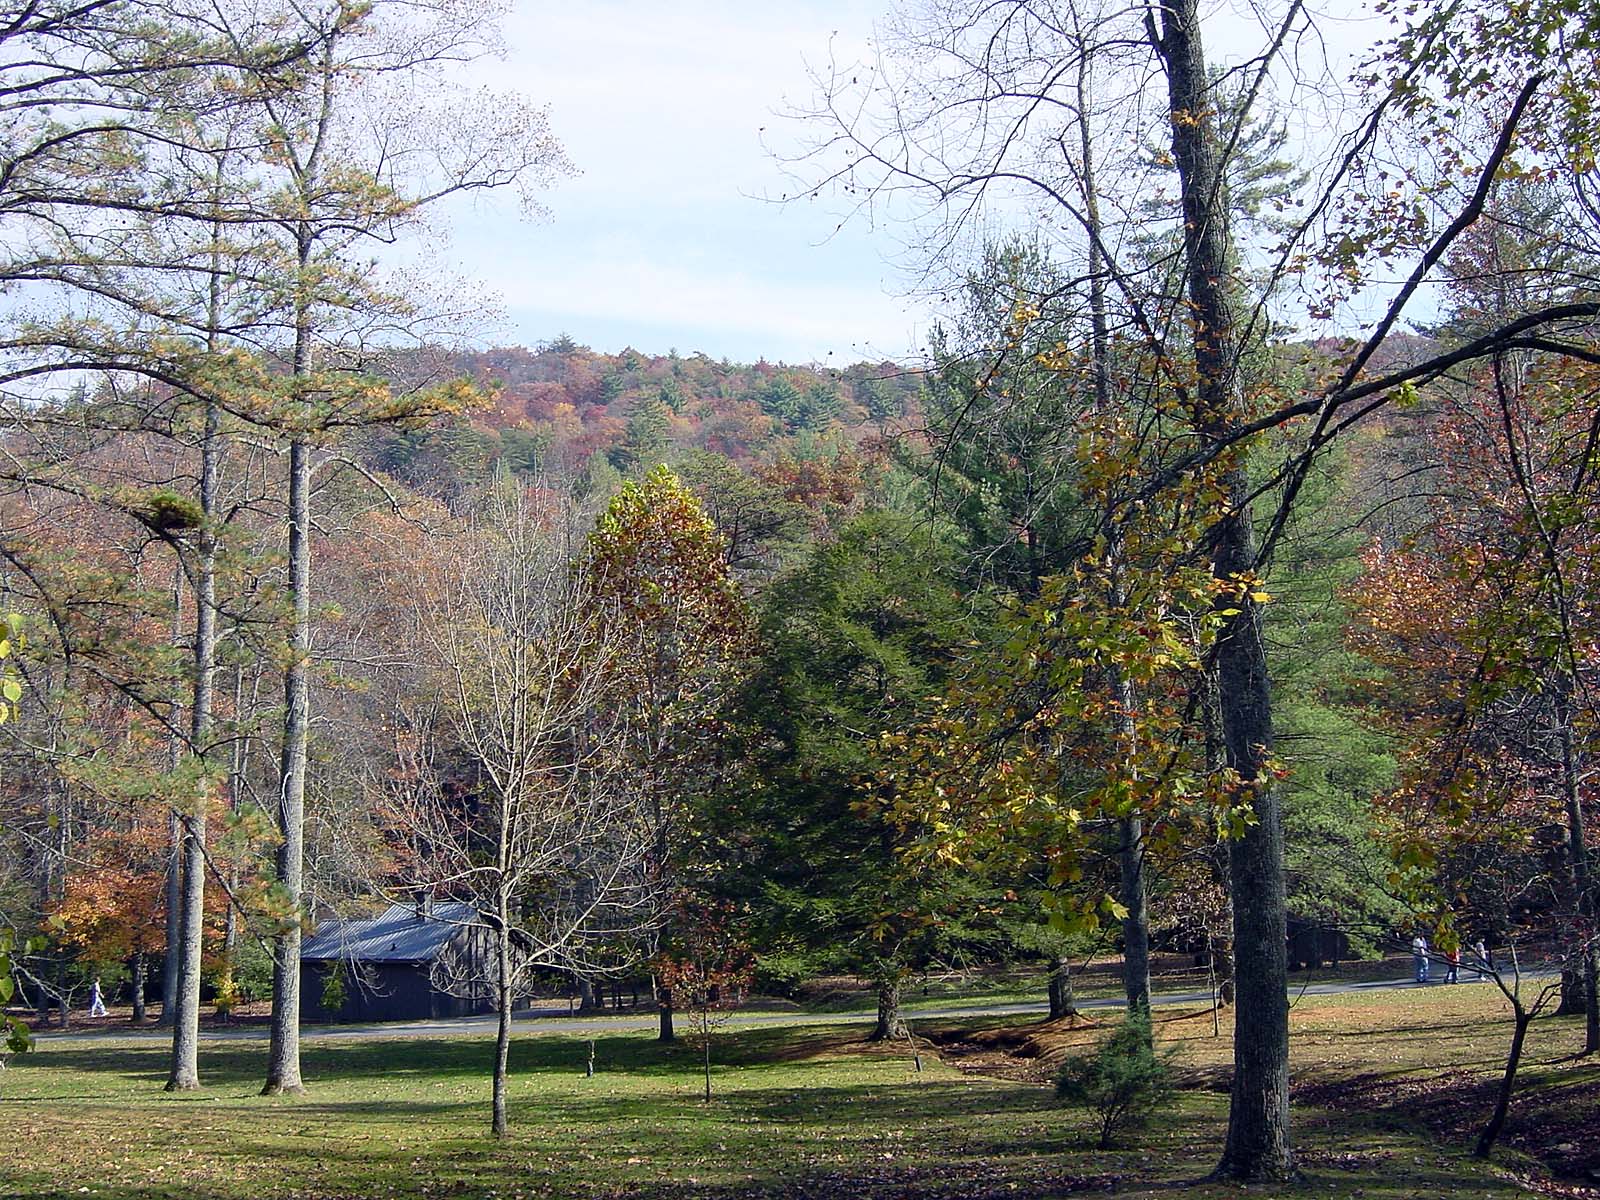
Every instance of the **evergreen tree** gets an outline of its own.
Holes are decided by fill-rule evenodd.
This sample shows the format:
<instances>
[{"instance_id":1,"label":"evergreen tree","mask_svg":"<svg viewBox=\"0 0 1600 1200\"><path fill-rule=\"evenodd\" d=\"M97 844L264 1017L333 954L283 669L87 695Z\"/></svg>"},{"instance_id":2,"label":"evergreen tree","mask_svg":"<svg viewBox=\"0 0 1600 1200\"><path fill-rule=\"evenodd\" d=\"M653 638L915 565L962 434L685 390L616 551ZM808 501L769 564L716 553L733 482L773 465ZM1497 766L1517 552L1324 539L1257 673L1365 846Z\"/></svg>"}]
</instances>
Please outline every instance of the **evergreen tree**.
<instances>
[{"instance_id":1,"label":"evergreen tree","mask_svg":"<svg viewBox=\"0 0 1600 1200\"><path fill-rule=\"evenodd\" d=\"M743 697L741 718L749 748L747 772L723 797L722 821L745 832L740 856L724 885L737 894L756 895L763 961L856 971L871 981L879 992L880 1016L874 1037L902 1035L899 989L915 973L980 952L997 938L989 919L996 897L982 877L968 870L924 867L901 858L907 839L864 783L880 766L884 752L876 736L908 721L948 680L973 630L974 611L955 587L957 560L917 519L877 510L846 523L832 542L817 545L768 589L761 614L764 654Z\"/></svg>"}]
</instances>

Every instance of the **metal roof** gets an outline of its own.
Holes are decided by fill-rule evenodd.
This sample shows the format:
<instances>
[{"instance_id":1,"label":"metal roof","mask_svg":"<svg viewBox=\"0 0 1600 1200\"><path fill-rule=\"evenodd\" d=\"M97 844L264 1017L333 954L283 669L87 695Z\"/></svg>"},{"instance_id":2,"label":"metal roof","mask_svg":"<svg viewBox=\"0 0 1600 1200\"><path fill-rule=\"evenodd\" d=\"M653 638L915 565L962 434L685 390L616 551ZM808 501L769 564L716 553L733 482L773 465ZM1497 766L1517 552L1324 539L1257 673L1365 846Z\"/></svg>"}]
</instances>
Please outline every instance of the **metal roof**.
<instances>
[{"instance_id":1,"label":"metal roof","mask_svg":"<svg viewBox=\"0 0 1600 1200\"><path fill-rule=\"evenodd\" d=\"M301 946L301 959L382 962L410 962L431 960L436 957L465 924L478 919L473 906L466 903L434 903L427 916L419 916L414 906L394 904L376 918L352 920L332 920L321 923L314 934L305 938Z\"/></svg>"}]
</instances>

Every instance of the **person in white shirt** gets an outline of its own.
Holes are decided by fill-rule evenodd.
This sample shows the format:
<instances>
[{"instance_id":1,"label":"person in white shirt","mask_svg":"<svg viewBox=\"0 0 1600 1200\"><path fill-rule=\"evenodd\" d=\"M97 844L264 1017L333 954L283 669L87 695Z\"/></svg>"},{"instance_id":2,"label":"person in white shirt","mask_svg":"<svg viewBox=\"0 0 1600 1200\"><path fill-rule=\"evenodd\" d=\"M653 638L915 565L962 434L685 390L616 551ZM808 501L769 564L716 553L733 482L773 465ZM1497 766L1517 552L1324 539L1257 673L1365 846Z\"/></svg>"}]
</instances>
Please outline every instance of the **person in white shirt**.
<instances>
[{"instance_id":1,"label":"person in white shirt","mask_svg":"<svg viewBox=\"0 0 1600 1200\"><path fill-rule=\"evenodd\" d=\"M1411 946L1416 984L1426 984L1429 980L1429 948L1426 938L1419 932L1413 939Z\"/></svg>"}]
</instances>

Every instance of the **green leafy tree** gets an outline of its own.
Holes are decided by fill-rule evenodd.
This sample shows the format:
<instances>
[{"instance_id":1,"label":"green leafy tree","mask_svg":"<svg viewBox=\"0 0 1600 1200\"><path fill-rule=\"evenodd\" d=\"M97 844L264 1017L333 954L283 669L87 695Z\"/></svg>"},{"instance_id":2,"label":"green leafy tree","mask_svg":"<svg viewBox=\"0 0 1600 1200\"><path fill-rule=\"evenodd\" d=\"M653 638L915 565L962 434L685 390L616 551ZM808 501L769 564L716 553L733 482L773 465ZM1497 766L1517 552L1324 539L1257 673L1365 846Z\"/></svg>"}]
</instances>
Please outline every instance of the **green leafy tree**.
<instances>
[{"instance_id":1,"label":"green leafy tree","mask_svg":"<svg viewBox=\"0 0 1600 1200\"><path fill-rule=\"evenodd\" d=\"M750 474L726 456L704 450L690 455L679 468L683 480L694 490L725 541L727 565L736 570L769 570L785 548L798 541L806 531L809 513L803 505L789 498L777 484Z\"/></svg>"},{"instance_id":2,"label":"green leafy tree","mask_svg":"<svg viewBox=\"0 0 1600 1200\"><path fill-rule=\"evenodd\" d=\"M656 464L666 452L671 421L670 411L659 396L646 393L637 396L629 413L623 439L608 455L613 466L625 476Z\"/></svg>"},{"instance_id":3,"label":"green leafy tree","mask_svg":"<svg viewBox=\"0 0 1600 1200\"><path fill-rule=\"evenodd\" d=\"M1036 597L1042 578L1066 571L1081 552L1087 523L1094 520L1077 485L1078 418L1091 398L1085 374L1053 368L1050 357L1072 324L1042 313L1044 299L1063 285L1059 271L1039 244L1018 239L986 246L979 264L967 272L959 297L961 307L949 327L935 330L931 350L936 364L922 400L934 453L908 458L908 464L925 482L931 506L961 530L974 580L992 582L1024 598Z\"/></svg>"},{"instance_id":4,"label":"green leafy tree","mask_svg":"<svg viewBox=\"0 0 1600 1200\"><path fill-rule=\"evenodd\" d=\"M806 423L806 398L793 381L785 375L777 375L758 393L756 398L763 412L777 421L788 431L803 428Z\"/></svg>"},{"instance_id":5,"label":"green leafy tree","mask_svg":"<svg viewBox=\"0 0 1600 1200\"><path fill-rule=\"evenodd\" d=\"M1265 583L1274 598L1263 615L1275 650L1272 662L1274 699L1281 728L1280 755L1288 774L1283 783L1288 909L1302 920L1344 933L1358 950L1371 952L1401 914L1385 883L1389 857L1377 834L1373 798L1393 787L1398 777L1393 739L1374 726L1368 710L1371 698L1358 683L1369 667L1346 639L1352 608L1347 590L1359 575L1359 534L1341 515L1357 506L1348 453L1331 454L1307 485L1293 520L1285 529Z\"/></svg>"},{"instance_id":6,"label":"green leafy tree","mask_svg":"<svg viewBox=\"0 0 1600 1200\"><path fill-rule=\"evenodd\" d=\"M739 706L741 731L750 748L745 772L731 781L719 822L740 831L731 871L720 884L732 894L760 896L755 914L762 956L857 972L879 991L877 1038L903 1036L899 994L907 979L940 963L958 963L992 945L999 894L991 883L969 871L911 863L900 853L909 839L895 823L877 780L887 752L879 738L911 720L947 680L973 631L973 611L954 585L957 563L953 553L914 519L878 510L844 523L834 541L815 545L768 588L762 607L762 657Z\"/></svg>"}]
</instances>

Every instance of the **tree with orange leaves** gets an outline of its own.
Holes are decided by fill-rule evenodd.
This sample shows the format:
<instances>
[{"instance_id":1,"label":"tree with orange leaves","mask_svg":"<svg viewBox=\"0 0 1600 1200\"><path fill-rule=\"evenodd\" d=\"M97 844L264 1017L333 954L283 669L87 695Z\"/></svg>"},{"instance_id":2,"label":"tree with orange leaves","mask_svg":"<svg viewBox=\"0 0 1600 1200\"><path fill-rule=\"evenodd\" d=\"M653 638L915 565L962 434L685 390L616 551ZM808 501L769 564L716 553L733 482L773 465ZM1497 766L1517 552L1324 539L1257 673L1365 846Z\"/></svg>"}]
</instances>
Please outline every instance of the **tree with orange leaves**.
<instances>
[{"instance_id":1,"label":"tree with orange leaves","mask_svg":"<svg viewBox=\"0 0 1600 1200\"><path fill-rule=\"evenodd\" d=\"M655 837L654 866L664 880L672 880L687 864L693 833L689 823L690 800L705 791L719 764L718 743L726 728L722 710L752 646L753 622L728 566L725 541L693 493L668 468L659 467L637 483L626 483L602 514L590 539L584 567L592 583L591 612L619 635L611 687L621 718L623 758L650 811ZM673 1039L671 990L662 988L660 1040Z\"/></svg>"},{"instance_id":2,"label":"tree with orange leaves","mask_svg":"<svg viewBox=\"0 0 1600 1200\"><path fill-rule=\"evenodd\" d=\"M1496 975L1515 1010L1513 1045L1496 1110L1479 1141L1479 1154L1488 1153L1502 1124L1529 1022L1558 993L1587 1010L1587 1051L1600 1050L1600 1013L1596 1001L1596 902L1585 808L1594 802L1585 762L1594 755L1600 724L1600 575L1594 533L1600 516L1600 457L1587 404L1598 380L1595 368L1509 357L1491 361L1464 395L1447 398L1434 437L1441 452L1444 486L1422 529L1398 547L1371 546L1356 588L1352 644L1382 671L1369 685L1377 714L1408 743L1404 781L1386 800L1395 867L1390 880L1424 922L1437 924L1447 949L1470 923L1519 954L1533 950L1562 962L1567 987L1535 986L1526 1001L1520 972Z\"/></svg>"}]
</instances>

